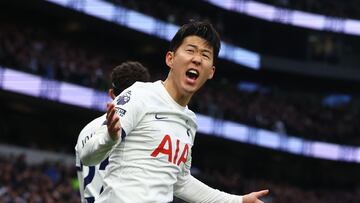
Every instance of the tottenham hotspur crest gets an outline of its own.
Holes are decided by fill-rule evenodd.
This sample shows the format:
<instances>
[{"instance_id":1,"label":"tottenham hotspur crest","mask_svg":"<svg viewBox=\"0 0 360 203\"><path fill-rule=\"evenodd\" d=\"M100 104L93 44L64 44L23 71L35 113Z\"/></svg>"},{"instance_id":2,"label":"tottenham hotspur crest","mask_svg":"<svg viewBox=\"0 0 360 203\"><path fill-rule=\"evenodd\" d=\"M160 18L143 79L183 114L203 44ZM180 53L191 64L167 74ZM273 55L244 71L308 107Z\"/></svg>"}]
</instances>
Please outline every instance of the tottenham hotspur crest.
<instances>
[{"instance_id":1,"label":"tottenham hotspur crest","mask_svg":"<svg viewBox=\"0 0 360 203\"><path fill-rule=\"evenodd\" d=\"M131 91L132 90L128 90L128 91L121 95L119 97L117 100L117 105L123 105L130 101Z\"/></svg>"}]
</instances>

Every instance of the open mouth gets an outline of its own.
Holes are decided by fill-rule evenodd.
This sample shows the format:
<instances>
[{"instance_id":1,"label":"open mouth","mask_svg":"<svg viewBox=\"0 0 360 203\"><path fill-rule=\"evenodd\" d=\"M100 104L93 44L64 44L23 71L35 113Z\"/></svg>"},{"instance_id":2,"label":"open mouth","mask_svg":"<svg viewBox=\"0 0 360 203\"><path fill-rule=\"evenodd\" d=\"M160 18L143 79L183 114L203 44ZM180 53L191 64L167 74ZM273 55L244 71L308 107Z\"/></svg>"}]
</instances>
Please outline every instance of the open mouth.
<instances>
[{"instance_id":1,"label":"open mouth","mask_svg":"<svg viewBox=\"0 0 360 203\"><path fill-rule=\"evenodd\" d=\"M186 72L186 76L191 79L194 80L196 80L198 78L199 74L199 72L198 71L193 69L190 69Z\"/></svg>"}]
</instances>

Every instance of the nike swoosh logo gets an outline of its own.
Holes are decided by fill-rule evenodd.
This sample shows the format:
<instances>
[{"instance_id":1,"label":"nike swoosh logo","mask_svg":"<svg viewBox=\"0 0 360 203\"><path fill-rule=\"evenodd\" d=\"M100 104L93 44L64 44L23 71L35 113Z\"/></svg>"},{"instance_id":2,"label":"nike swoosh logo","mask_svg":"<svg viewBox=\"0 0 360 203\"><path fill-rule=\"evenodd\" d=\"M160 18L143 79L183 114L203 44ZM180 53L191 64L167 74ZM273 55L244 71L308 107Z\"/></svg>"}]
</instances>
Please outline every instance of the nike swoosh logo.
<instances>
[{"instance_id":1,"label":"nike swoosh logo","mask_svg":"<svg viewBox=\"0 0 360 203\"><path fill-rule=\"evenodd\" d=\"M190 131L190 129L187 129L187 134L189 138L191 136Z\"/></svg>"},{"instance_id":2,"label":"nike swoosh logo","mask_svg":"<svg viewBox=\"0 0 360 203\"><path fill-rule=\"evenodd\" d=\"M164 119L168 118L166 117L162 117L157 115L159 114L155 114L155 118L159 120Z\"/></svg>"}]
</instances>

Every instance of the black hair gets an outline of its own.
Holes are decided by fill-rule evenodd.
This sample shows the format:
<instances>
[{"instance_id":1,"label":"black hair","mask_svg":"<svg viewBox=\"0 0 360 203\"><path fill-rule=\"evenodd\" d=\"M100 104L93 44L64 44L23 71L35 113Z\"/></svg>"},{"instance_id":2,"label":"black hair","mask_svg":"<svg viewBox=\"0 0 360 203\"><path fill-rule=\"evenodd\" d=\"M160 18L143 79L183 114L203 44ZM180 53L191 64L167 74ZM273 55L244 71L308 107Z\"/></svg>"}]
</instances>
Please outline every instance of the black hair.
<instances>
[{"instance_id":1,"label":"black hair","mask_svg":"<svg viewBox=\"0 0 360 203\"><path fill-rule=\"evenodd\" d=\"M189 36L197 36L202 38L208 42L208 45L212 47L213 49L214 58L214 62L215 62L218 56L220 49L221 44L220 43L220 37L218 33L212 25L212 24L206 21L195 21L193 20L188 23L183 25L177 32L173 38L170 43L169 50L175 52L180 46L185 38Z\"/></svg>"},{"instance_id":2,"label":"black hair","mask_svg":"<svg viewBox=\"0 0 360 203\"><path fill-rule=\"evenodd\" d=\"M146 82L150 81L150 74L147 68L142 65L141 63L133 61L126 61L128 62L124 62L120 65L115 67L112 72L111 74L111 78L112 86L114 93L115 96L119 95L122 91L130 86L137 81Z\"/></svg>"}]
</instances>

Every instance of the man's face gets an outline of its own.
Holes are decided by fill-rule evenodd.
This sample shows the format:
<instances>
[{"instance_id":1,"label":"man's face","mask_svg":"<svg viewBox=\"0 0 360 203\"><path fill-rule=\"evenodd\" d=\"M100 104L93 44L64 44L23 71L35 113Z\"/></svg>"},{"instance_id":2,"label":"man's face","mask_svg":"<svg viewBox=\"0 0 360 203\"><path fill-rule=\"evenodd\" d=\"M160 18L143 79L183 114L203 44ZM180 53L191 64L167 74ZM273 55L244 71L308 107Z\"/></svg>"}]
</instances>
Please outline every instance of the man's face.
<instances>
[{"instance_id":1,"label":"man's face","mask_svg":"<svg viewBox=\"0 0 360 203\"><path fill-rule=\"evenodd\" d=\"M183 41L179 48L174 52L168 52L166 56L166 62L170 69L170 76L174 82L176 87L180 94L191 95L197 91L207 80L212 78L214 74L215 70L215 66L213 66L213 48L209 46L205 40L199 37L195 36L187 36Z\"/></svg>"}]
</instances>

